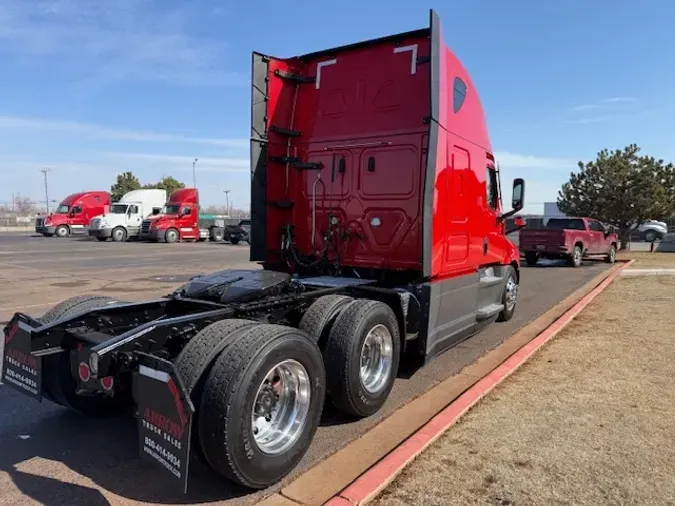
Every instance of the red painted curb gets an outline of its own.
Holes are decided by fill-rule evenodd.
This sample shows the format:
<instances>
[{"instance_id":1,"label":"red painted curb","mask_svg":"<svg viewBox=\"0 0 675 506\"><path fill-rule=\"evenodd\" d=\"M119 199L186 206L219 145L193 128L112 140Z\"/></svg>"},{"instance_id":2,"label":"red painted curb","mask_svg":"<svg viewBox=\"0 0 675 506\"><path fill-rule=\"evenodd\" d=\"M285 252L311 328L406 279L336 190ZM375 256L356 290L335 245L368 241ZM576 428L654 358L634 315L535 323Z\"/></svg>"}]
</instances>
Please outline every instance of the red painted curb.
<instances>
[{"instance_id":1,"label":"red painted curb","mask_svg":"<svg viewBox=\"0 0 675 506\"><path fill-rule=\"evenodd\" d=\"M495 387L514 372L543 346L557 334L615 279L622 270L632 264L635 260L629 260L611 274L547 328L513 354L501 364L456 399L407 440L354 481L339 494L324 504L324 506L345 506L364 505L376 496L413 460L455 423L480 400Z\"/></svg>"}]
</instances>

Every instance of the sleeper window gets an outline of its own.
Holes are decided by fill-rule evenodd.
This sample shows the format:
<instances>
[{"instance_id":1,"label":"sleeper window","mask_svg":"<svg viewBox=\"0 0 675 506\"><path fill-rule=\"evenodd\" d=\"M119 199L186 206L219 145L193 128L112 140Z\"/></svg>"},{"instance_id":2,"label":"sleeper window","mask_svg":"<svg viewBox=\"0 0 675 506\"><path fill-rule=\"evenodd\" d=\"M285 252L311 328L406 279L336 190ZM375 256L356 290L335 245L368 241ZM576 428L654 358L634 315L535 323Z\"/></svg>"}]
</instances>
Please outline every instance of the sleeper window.
<instances>
[{"instance_id":1,"label":"sleeper window","mask_svg":"<svg viewBox=\"0 0 675 506\"><path fill-rule=\"evenodd\" d=\"M498 184L497 173L494 167L487 166L486 181L486 197L489 207L496 210L498 206Z\"/></svg>"},{"instance_id":2,"label":"sleeper window","mask_svg":"<svg viewBox=\"0 0 675 506\"><path fill-rule=\"evenodd\" d=\"M455 77L453 87L453 110L456 114L461 108L463 104L466 97L467 87L465 83L458 77Z\"/></svg>"}]
</instances>

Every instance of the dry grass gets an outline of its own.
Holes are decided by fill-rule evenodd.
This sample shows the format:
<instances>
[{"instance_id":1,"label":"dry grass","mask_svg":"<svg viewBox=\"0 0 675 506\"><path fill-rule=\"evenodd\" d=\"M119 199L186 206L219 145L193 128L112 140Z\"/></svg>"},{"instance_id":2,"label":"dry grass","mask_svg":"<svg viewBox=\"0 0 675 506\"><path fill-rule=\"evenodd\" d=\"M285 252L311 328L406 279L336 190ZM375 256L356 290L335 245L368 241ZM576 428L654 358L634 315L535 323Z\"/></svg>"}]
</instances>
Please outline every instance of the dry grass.
<instances>
[{"instance_id":1,"label":"dry grass","mask_svg":"<svg viewBox=\"0 0 675 506\"><path fill-rule=\"evenodd\" d=\"M498 387L404 471L376 501L375 505L593 505L675 505L675 355L675 277L618 279L556 338L511 377Z\"/></svg>"},{"instance_id":2,"label":"dry grass","mask_svg":"<svg viewBox=\"0 0 675 506\"><path fill-rule=\"evenodd\" d=\"M636 260L632 267L639 268L675 268L675 253L655 252L656 253L644 252L632 252L629 251L625 252L620 252L618 256L619 259L634 259Z\"/></svg>"}]
</instances>

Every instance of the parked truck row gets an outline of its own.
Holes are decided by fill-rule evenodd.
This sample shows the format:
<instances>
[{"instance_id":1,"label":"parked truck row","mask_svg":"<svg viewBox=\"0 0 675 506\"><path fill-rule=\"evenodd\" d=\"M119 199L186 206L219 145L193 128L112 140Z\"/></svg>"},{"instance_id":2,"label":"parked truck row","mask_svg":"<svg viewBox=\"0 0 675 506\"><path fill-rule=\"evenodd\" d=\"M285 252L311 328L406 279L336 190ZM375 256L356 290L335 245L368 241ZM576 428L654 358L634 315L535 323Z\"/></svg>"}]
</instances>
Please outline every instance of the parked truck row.
<instances>
[{"instance_id":1,"label":"parked truck row","mask_svg":"<svg viewBox=\"0 0 675 506\"><path fill-rule=\"evenodd\" d=\"M79 234L87 234L101 241L121 242L132 239L170 243L184 241L227 241L233 244L249 241L250 219L232 219L220 216L200 214L198 190L191 188L182 188L174 191L168 197L165 189L141 189L128 192L117 201L112 203L110 193L103 191L89 191L72 194L61 202L54 212L44 217L38 215L35 226L36 232L45 236L66 237Z\"/></svg>"}]
</instances>

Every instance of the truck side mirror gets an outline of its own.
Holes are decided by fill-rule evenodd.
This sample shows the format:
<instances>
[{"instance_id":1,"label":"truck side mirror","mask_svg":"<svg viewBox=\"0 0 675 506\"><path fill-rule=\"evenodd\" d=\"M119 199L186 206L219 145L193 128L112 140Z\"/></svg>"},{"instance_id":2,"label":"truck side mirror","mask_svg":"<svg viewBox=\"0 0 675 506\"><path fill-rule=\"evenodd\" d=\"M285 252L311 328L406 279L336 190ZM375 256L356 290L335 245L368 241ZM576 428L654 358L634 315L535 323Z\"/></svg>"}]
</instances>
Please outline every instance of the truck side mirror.
<instances>
[{"instance_id":1,"label":"truck side mirror","mask_svg":"<svg viewBox=\"0 0 675 506\"><path fill-rule=\"evenodd\" d=\"M519 211L523 208L524 204L525 181L520 178L516 178L513 182L512 198L512 202L511 206L514 211Z\"/></svg>"},{"instance_id":2,"label":"truck side mirror","mask_svg":"<svg viewBox=\"0 0 675 506\"><path fill-rule=\"evenodd\" d=\"M512 201L512 209L509 211L500 215L498 218L499 221L503 221L512 216L523 209L524 203L525 181L521 178L517 178L513 180Z\"/></svg>"}]
</instances>

